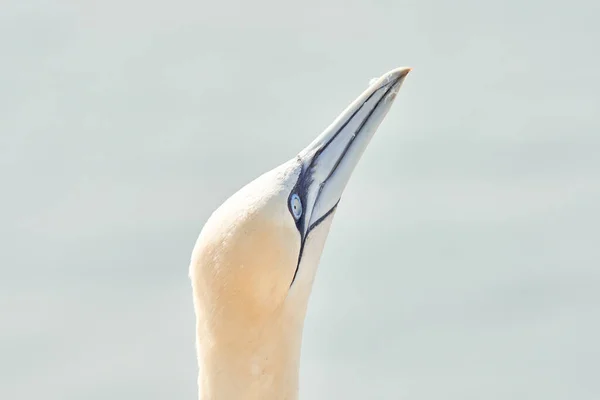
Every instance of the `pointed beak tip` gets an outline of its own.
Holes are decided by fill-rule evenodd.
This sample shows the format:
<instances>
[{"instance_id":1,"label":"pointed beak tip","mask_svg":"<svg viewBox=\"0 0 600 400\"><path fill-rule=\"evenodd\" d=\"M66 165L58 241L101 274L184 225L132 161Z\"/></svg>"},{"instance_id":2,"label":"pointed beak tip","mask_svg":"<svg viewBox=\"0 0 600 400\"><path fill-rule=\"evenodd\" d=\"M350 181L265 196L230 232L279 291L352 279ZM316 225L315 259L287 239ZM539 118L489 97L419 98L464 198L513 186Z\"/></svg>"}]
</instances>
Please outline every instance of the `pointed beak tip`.
<instances>
[{"instance_id":1,"label":"pointed beak tip","mask_svg":"<svg viewBox=\"0 0 600 400\"><path fill-rule=\"evenodd\" d=\"M381 76L380 78L376 79L372 79L370 83L371 84L389 83L391 81L401 81L412 71L413 67L399 67L389 71Z\"/></svg>"},{"instance_id":2,"label":"pointed beak tip","mask_svg":"<svg viewBox=\"0 0 600 400\"><path fill-rule=\"evenodd\" d=\"M413 69L412 67L400 67L390 71L389 75L395 75L399 77L403 77L409 74Z\"/></svg>"}]
</instances>

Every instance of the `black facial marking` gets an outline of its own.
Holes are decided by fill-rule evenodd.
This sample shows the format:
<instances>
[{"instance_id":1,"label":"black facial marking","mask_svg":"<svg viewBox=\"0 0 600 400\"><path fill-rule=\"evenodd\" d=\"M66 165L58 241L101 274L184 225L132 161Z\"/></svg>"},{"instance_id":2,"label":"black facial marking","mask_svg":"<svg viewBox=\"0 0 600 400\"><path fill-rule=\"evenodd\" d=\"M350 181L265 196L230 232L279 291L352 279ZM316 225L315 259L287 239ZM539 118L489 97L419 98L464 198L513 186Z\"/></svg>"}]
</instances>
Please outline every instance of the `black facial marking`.
<instances>
[{"instance_id":1,"label":"black facial marking","mask_svg":"<svg viewBox=\"0 0 600 400\"><path fill-rule=\"evenodd\" d=\"M289 195L287 201L288 205L288 209L292 216L292 218L294 214L291 203L292 196L295 194L299 197L302 204L303 211L301 217L295 220L296 226L302 237L303 235L305 224L306 204L307 195L309 186L312 182L312 177L308 174L306 169L302 167L300 174L296 183Z\"/></svg>"},{"instance_id":2,"label":"black facial marking","mask_svg":"<svg viewBox=\"0 0 600 400\"><path fill-rule=\"evenodd\" d=\"M301 242L297 264L290 286L291 287L295 281L299 268L302 257L306 239L311 231L315 228L330 215L334 212L340 202L339 198L333 207L305 230L305 224L309 222L305 220L307 208L306 200L308 189L313 181L312 174L316 162L320 155L336 138L339 134L355 116L365 105L380 89L377 89L357 108L332 136L320 149L316 151L307 167L302 166L302 169L297 181L288 198L288 207L293 218L293 211L291 208L291 196L295 193L300 197L303 208L303 214L296 221L297 228L301 237ZM323 188L327 181L335 172L357 136L380 104L387 96L397 83L397 80L387 88L385 93L377 102L361 122L356 131L357 135L350 139L343 151L326 178L321 184L315 200L316 204Z\"/></svg>"},{"instance_id":3,"label":"black facial marking","mask_svg":"<svg viewBox=\"0 0 600 400\"><path fill-rule=\"evenodd\" d=\"M291 280L290 287L294 283L302 256L305 242L305 224L309 222L305 220L306 212L306 202L308 190L313 177L308 173L308 169L302 165L299 177L288 198L288 208L293 218L293 211L291 207L291 199L294 194L298 195L301 201L303 209L302 215L295 222L298 231L300 235L301 242L297 264L292 281ZM300 164L302 162L299 158Z\"/></svg>"}]
</instances>

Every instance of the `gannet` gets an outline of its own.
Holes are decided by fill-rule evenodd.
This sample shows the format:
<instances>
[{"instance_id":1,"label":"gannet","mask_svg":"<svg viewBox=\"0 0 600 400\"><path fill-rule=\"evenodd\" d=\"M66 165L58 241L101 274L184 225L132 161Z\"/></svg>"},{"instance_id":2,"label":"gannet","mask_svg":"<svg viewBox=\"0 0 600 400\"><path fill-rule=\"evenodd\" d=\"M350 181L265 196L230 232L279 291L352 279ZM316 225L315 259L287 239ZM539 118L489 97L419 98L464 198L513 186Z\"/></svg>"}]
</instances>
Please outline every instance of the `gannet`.
<instances>
[{"instance_id":1,"label":"gannet","mask_svg":"<svg viewBox=\"0 0 600 400\"><path fill-rule=\"evenodd\" d=\"M191 279L196 323L196 348L198 363L199 400L294 400L298 398L299 364L303 328L308 301L317 268L333 218L343 191L364 150L389 110L410 68L397 68L372 81L367 89L355 100L311 143L292 159L258 177L235 193L213 212L200 232L192 253L189 274Z\"/></svg>"}]
</instances>

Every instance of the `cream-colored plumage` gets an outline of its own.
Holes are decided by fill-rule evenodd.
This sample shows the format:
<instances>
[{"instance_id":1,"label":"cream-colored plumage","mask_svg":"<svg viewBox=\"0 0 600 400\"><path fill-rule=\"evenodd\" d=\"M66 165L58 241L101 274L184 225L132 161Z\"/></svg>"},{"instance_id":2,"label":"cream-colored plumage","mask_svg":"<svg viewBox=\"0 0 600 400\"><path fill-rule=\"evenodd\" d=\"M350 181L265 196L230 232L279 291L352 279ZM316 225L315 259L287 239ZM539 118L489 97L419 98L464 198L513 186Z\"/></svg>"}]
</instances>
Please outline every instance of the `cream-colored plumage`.
<instances>
[{"instance_id":1,"label":"cream-colored plumage","mask_svg":"<svg viewBox=\"0 0 600 400\"><path fill-rule=\"evenodd\" d=\"M299 361L304 319L314 277L339 198L361 154L390 107L409 69L399 68L384 75L364 92L314 141L296 157L252 181L224 202L211 216L200 233L192 255L190 270L196 316L199 398L203 400L293 400L298 398Z\"/></svg>"}]
</instances>

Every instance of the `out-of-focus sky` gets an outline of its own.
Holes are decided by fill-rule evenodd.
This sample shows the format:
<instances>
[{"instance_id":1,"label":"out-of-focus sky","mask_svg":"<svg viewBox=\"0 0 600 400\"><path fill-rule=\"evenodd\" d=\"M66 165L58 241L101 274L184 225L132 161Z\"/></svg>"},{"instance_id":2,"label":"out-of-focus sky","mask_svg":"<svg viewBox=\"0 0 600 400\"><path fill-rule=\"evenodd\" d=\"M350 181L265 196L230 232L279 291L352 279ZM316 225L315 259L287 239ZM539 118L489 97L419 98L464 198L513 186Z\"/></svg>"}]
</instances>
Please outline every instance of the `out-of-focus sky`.
<instances>
[{"instance_id":1,"label":"out-of-focus sky","mask_svg":"<svg viewBox=\"0 0 600 400\"><path fill-rule=\"evenodd\" d=\"M600 6L595 1L410 1L206 2L175 0L168 2L6 0L0 8L0 221L0 397L4 399L196 399L193 307L187 273L190 251L205 220L225 198L256 176L290 158L312 140L376 77L397 66L415 67L351 179L338 210L318 272L305 327L301 372L301 399L494 399L595 400L600 398L600 94Z\"/></svg>"}]
</instances>

